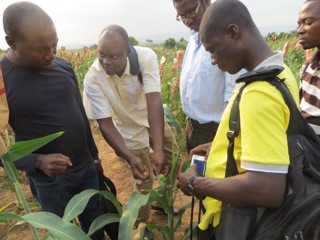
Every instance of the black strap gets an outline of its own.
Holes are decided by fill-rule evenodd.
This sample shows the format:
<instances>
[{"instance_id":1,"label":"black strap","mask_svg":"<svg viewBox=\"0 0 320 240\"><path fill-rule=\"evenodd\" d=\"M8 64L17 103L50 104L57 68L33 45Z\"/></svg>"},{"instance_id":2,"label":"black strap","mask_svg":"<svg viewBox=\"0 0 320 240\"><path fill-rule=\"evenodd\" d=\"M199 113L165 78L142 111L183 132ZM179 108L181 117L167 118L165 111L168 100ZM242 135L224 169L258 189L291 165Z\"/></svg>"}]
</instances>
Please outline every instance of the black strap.
<instances>
[{"instance_id":1,"label":"black strap","mask_svg":"<svg viewBox=\"0 0 320 240\"><path fill-rule=\"evenodd\" d=\"M240 88L239 93L236 97L232 106L230 114L229 126L229 130L227 133L227 137L229 141L228 150L227 148L228 154L228 158L227 162L226 169L225 177L233 176L238 174L239 173L237 168L236 163L233 152L234 152L234 143L235 137L239 136L240 128L240 117L239 104L241 99L243 88L244 90L245 85Z\"/></svg>"},{"instance_id":2,"label":"black strap","mask_svg":"<svg viewBox=\"0 0 320 240\"><path fill-rule=\"evenodd\" d=\"M137 52L133 45L131 44L129 44L130 53L128 57L130 65L130 74L134 75L136 76L137 74L140 83L143 85L143 79L142 74L140 70L139 60L138 57Z\"/></svg>"}]
</instances>

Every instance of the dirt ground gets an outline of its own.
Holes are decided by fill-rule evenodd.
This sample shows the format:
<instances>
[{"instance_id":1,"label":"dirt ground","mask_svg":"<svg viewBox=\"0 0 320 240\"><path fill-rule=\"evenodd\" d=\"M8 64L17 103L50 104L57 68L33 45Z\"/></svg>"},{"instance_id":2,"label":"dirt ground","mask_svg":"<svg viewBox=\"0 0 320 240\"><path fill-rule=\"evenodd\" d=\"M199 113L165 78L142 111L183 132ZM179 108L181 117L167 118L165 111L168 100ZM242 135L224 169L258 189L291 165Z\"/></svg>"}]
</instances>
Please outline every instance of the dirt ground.
<instances>
[{"instance_id":1,"label":"dirt ground","mask_svg":"<svg viewBox=\"0 0 320 240\"><path fill-rule=\"evenodd\" d=\"M101 135L95 123L92 123L92 129L96 143L98 147L100 156L101 156L105 175L112 179L116 186L119 200L123 206L132 192L133 186L133 180L130 168L123 160L116 156L112 148L110 148ZM9 188L4 171L0 167L0 212L11 212L19 214L25 214L16 204L16 198L14 192ZM15 226L16 221L11 221L4 223L0 223L0 240L4 240L8 234L8 230L12 227L7 239L10 240L32 240L33 238L32 234L28 225L24 224ZM29 201L35 203L31 208L31 211L40 211L40 208L30 192L27 179L22 173L21 175L21 184L26 197ZM156 225L167 226L167 216L157 211L152 210L149 222L155 223ZM190 212L188 209L183 216L182 223L179 229L175 234L175 239L179 240L183 238L184 230L187 228L190 221ZM191 198L186 196L179 191L175 203L175 207L179 208L189 202ZM156 230L154 230L154 239L162 239L161 234ZM40 230L40 235L43 239L45 235L45 230ZM194 215L197 216L196 209Z\"/></svg>"}]
</instances>

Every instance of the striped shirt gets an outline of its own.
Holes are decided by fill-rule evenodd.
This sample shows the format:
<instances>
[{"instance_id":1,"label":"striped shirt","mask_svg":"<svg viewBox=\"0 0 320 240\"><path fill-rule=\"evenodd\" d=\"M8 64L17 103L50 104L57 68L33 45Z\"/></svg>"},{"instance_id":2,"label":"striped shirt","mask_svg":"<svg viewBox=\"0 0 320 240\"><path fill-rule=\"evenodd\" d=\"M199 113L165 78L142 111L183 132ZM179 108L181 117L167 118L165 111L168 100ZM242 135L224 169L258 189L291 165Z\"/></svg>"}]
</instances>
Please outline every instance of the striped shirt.
<instances>
[{"instance_id":1,"label":"striped shirt","mask_svg":"<svg viewBox=\"0 0 320 240\"><path fill-rule=\"evenodd\" d=\"M181 73L180 82L180 93L183 110L188 117L197 121L201 124L207 123L213 121L219 123L223 112L231 95L235 85L235 81L240 74L231 75L220 70L216 65L212 65L210 53L205 50L198 38L198 32L191 31L191 36L188 43L184 57Z\"/></svg>"},{"instance_id":2,"label":"striped shirt","mask_svg":"<svg viewBox=\"0 0 320 240\"><path fill-rule=\"evenodd\" d=\"M315 130L319 135L320 133L320 79L319 81L320 75L319 63L320 59L320 53L318 50L312 57L305 62L301 69L301 74L300 97L300 104L301 112L303 116L307 121Z\"/></svg>"}]
</instances>

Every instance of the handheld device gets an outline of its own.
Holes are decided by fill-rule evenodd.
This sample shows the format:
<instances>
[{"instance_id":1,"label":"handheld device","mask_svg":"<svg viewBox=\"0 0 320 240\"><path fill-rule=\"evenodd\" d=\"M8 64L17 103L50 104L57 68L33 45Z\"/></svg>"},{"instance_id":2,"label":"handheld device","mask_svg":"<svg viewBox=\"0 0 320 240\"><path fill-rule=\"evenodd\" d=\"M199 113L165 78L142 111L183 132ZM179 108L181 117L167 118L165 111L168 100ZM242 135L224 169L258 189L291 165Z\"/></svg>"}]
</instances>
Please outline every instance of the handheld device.
<instances>
[{"instance_id":1,"label":"handheld device","mask_svg":"<svg viewBox=\"0 0 320 240\"><path fill-rule=\"evenodd\" d=\"M199 174L199 175L204 176L205 170L205 157L203 156L197 155L193 155L192 158L191 163L191 167L193 164L197 165L197 170Z\"/></svg>"}]
</instances>

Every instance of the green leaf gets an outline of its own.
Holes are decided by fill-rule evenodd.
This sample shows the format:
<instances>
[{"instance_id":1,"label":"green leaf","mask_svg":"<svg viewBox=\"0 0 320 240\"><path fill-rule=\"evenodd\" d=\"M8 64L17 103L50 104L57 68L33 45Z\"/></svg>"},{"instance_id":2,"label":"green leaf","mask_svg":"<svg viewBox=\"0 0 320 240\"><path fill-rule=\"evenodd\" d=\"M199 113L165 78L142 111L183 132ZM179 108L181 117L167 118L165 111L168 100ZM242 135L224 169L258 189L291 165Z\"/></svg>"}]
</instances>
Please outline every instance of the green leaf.
<instances>
[{"instance_id":1,"label":"green leaf","mask_svg":"<svg viewBox=\"0 0 320 240\"><path fill-rule=\"evenodd\" d=\"M188 171L186 170L190 169L190 161L189 160L185 160L182 165L181 170L182 173Z\"/></svg>"},{"instance_id":2,"label":"green leaf","mask_svg":"<svg viewBox=\"0 0 320 240\"><path fill-rule=\"evenodd\" d=\"M80 240L78 239L85 240L90 240L90 238L79 228L69 222L63 220L56 215L48 212L37 212L35 213L31 213L21 216L11 213L0 213L0 222L11 220L15 220L27 222L34 227L38 228L47 229L49 233L55 237L55 240Z\"/></svg>"},{"instance_id":3,"label":"green leaf","mask_svg":"<svg viewBox=\"0 0 320 240\"><path fill-rule=\"evenodd\" d=\"M19 215L11 213L0 213L0 223L5 222L10 220L14 220L23 221L23 220Z\"/></svg>"},{"instance_id":4,"label":"green leaf","mask_svg":"<svg viewBox=\"0 0 320 240\"><path fill-rule=\"evenodd\" d=\"M119 232L119 236L118 238L122 240L131 240L131 236L133 236L133 231L134 225L138 215L139 209L143 206L147 204L149 198L149 194L145 195L142 194L138 192L133 192L130 196L125 206L124 205L124 210L120 219Z\"/></svg>"},{"instance_id":5,"label":"green leaf","mask_svg":"<svg viewBox=\"0 0 320 240\"><path fill-rule=\"evenodd\" d=\"M167 104L163 104L164 112L166 119L166 121L173 131L174 131L178 134L180 134L180 129L179 124L177 120L174 116L170 108Z\"/></svg>"},{"instance_id":6,"label":"green leaf","mask_svg":"<svg viewBox=\"0 0 320 240\"><path fill-rule=\"evenodd\" d=\"M61 218L54 214L47 212L37 212L35 213L30 213L22 217L24 220L33 226L37 228L47 229L55 238L57 240L80 240L78 239L85 240L90 240L89 236L86 235L81 229L67 221L62 220Z\"/></svg>"},{"instance_id":7,"label":"green leaf","mask_svg":"<svg viewBox=\"0 0 320 240\"><path fill-rule=\"evenodd\" d=\"M176 223L174 227L174 229L176 229L181 225L182 221L182 216L187 209L191 208L192 203L190 200L190 202L186 204L182 207L179 210ZM195 197L195 202L194 202L195 204L198 203L199 200L196 198Z\"/></svg>"},{"instance_id":8,"label":"green leaf","mask_svg":"<svg viewBox=\"0 0 320 240\"><path fill-rule=\"evenodd\" d=\"M122 213L122 209L119 202L118 201L114 195L106 190L105 191L101 191L93 189L87 189L76 195L71 198L71 199L68 203L65 209L65 214L64 212L63 220L68 221L70 221L82 213L91 197L97 193L102 194L105 198L109 200L115 205L117 209L120 214Z\"/></svg>"},{"instance_id":9,"label":"green leaf","mask_svg":"<svg viewBox=\"0 0 320 240\"><path fill-rule=\"evenodd\" d=\"M9 147L8 152L1 156L2 160L9 161L15 161L31 153L41 147L60 136L64 133L62 132L58 132L47 136L31 140L17 142Z\"/></svg>"},{"instance_id":10,"label":"green leaf","mask_svg":"<svg viewBox=\"0 0 320 240\"><path fill-rule=\"evenodd\" d=\"M89 229L88 234L90 236L95 232L106 225L110 223L119 222L120 220L120 216L119 214L109 213L105 213L107 214L103 214L96 218L92 223Z\"/></svg>"},{"instance_id":11,"label":"green leaf","mask_svg":"<svg viewBox=\"0 0 320 240\"><path fill-rule=\"evenodd\" d=\"M5 159L1 159L1 161L3 165L3 167L11 183L14 183L19 182L18 178L19 180L18 172L16 168L13 163L14 162L3 160Z\"/></svg>"}]
</instances>

